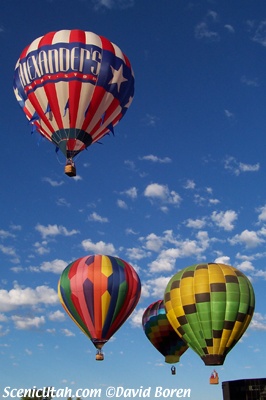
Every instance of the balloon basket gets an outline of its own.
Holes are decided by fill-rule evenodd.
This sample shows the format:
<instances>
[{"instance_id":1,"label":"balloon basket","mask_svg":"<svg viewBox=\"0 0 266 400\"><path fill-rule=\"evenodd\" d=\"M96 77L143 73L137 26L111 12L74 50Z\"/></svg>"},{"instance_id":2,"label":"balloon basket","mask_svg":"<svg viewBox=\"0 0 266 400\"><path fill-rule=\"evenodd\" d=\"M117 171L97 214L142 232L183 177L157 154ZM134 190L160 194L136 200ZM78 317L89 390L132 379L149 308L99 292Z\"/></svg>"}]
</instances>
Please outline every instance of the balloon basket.
<instances>
[{"instance_id":1,"label":"balloon basket","mask_svg":"<svg viewBox=\"0 0 266 400\"><path fill-rule=\"evenodd\" d=\"M219 378L218 373L214 370L210 377L209 383L212 384L219 384Z\"/></svg>"},{"instance_id":2,"label":"balloon basket","mask_svg":"<svg viewBox=\"0 0 266 400\"><path fill-rule=\"evenodd\" d=\"M74 165L69 164L65 166L65 170L64 170L66 175L70 176L68 177L72 177L76 176L76 169Z\"/></svg>"},{"instance_id":3,"label":"balloon basket","mask_svg":"<svg viewBox=\"0 0 266 400\"><path fill-rule=\"evenodd\" d=\"M172 375L176 375L176 369L173 365L173 367L171 367L171 371Z\"/></svg>"},{"instance_id":4,"label":"balloon basket","mask_svg":"<svg viewBox=\"0 0 266 400\"><path fill-rule=\"evenodd\" d=\"M104 354L100 352L97 352L95 360L96 359L98 361L103 361L104 359Z\"/></svg>"}]
</instances>

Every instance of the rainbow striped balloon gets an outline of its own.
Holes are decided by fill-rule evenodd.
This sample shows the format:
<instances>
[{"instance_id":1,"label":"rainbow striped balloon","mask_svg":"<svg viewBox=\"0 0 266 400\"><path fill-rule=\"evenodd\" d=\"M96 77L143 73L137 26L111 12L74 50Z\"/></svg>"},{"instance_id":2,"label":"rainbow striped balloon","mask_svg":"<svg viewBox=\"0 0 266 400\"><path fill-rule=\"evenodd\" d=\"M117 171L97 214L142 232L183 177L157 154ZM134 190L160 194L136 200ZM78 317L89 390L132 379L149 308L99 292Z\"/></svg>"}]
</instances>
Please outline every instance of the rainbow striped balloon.
<instances>
[{"instance_id":1,"label":"rainbow striped balloon","mask_svg":"<svg viewBox=\"0 0 266 400\"><path fill-rule=\"evenodd\" d=\"M103 346L123 324L132 312L138 303L141 291L141 282L136 272L132 266L125 261L117 257L102 255L88 255L73 262L66 267L61 276L58 285L58 295L61 303L65 310L82 331L90 338L96 348L100 350Z\"/></svg>"}]
</instances>

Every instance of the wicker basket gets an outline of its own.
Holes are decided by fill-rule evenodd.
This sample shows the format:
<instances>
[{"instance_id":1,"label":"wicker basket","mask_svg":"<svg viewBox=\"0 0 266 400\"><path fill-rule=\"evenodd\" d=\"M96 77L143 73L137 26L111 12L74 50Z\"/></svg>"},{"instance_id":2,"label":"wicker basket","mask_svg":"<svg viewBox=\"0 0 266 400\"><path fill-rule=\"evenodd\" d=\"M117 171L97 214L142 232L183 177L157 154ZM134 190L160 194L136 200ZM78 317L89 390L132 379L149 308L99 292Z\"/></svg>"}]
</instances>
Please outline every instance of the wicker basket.
<instances>
[{"instance_id":1,"label":"wicker basket","mask_svg":"<svg viewBox=\"0 0 266 400\"><path fill-rule=\"evenodd\" d=\"M76 169L74 165L68 164L65 167L65 174L71 177L77 176L76 175Z\"/></svg>"}]
</instances>

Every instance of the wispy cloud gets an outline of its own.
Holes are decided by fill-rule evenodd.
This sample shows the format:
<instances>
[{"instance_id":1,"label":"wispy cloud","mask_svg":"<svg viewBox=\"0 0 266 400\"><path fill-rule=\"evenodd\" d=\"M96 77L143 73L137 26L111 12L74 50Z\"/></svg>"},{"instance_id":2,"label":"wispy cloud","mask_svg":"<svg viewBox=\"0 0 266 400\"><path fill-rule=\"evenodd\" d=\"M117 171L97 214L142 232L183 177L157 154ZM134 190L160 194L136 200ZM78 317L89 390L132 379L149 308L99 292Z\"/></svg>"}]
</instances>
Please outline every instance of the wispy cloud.
<instances>
[{"instance_id":1,"label":"wispy cloud","mask_svg":"<svg viewBox=\"0 0 266 400\"><path fill-rule=\"evenodd\" d=\"M252 40L260 44L265 47L266 45L266 22L265 20L260 22L258 27L257 28L253 37Z\"/></svg>"},{"instance_id":2,"label":"wispy cloud","mask_svg":"<svg viewBox=\"0 0 266 400\"><path fill-rule=\"evenodd\" d=\"M237 176L241 174L239 173L250 172L256 172L260 170L260 165L259 163L253 164L249 164L237 161L234 157L230 156L228 156L224 161L224 167L225 169L230 171Z\"/></svg>"},{"instance_id":3,"label":"wispy cloud","mask_svg":"<svg viewBox=\"0 0 266 400\"><path fill-rule=\"evenodd\" d=\"M49 183L52 187L58 187L63 185L64 183L64 181L60 180L62 181L57 181L52 179L48 177L44 177L42 180L45 182Z\"/></svg>"},{"instance_id":4,"label":"wispy cloud","mask_svg":"<svg viewBox=\"0 0 266 400\"><path fill-rule=\"evenodd\" d=\"M88 220L91 221L103 223L108 223L109 221L107 217L103 217L98 214L99 213L94 212L89 215Z\"/></svg>"},{"instance_id":5,"label":"wispy cloud","mask_svg":"<svg viewBox=\"0 0 266 400\"><path fill-rule=\"evenodd\" d=\"M217 31L213 29L213 25L217 23L218 19L218 14L214 11L210 10L206 15L203 20L196 25L194 33L195 33L195 38L199 40L205 39L206 40L212 41L216 41L220 40L220 36Z\"/></svg>"},{"instance_id":6,"label":"wispy cloud","mask_svg":"<svg viewBox=\"0 0 266 400\"><path fill-rule=\"evenodd\" d=\"M251 79L246 77L244 74L241 78L241 83L242 83L248 86L254 87L258 87L260 86L258 82L258 79L256 78Z\"/></svg>"},{"instance_id":7,"label":"wispy cloud","mask_svg":"<svg viewBox=\"0 0 266 400\"><path fill-rule=\"evenodd\" d=\"M71 236L79 233L79 231L74 229L73 229L69 231L68 229L61 225L50 225L50 224L46 226L39 224L37 224L35 228L41 235L44 239L50 236L55 236L60 235L67 236Z\"/></svg>"},{"instance_id":8,"label":"wispy cloud","mask_svg":"<svg viewBox=\"0 0 266 400\"><path fill-rule=\"evenodd\" d=\"M161 158L157 156L150 154L151 155L147 155L140 158L142 160L150 161L156 163L170 163L172 162L171 158L167 157Z\"/></svg>"},{"instance_id":9,"label":"wispy cloud","mask_svg":"<svg viewBox=\"0 0 266 400\"><path fill-rule=\"evenodd\" d=\"M126 9L134 6L134 0L92 0L93 6L94 4L94 9L97 10L102 9L102 8L111 10L112 9Z\"/></svg>"}]
</instances>

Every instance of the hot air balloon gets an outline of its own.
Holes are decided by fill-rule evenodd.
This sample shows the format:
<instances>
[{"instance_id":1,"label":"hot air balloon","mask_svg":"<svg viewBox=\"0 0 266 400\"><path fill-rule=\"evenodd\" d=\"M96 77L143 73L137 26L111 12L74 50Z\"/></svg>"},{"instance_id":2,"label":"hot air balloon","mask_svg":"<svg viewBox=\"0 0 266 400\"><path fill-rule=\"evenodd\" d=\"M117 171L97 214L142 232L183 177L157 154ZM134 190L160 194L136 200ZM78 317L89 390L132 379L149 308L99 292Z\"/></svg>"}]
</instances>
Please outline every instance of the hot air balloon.
<instances>
[{"instance_id":1,"label":"hot air balloon","mask_svg":"<svg viewBox=\"0 0 266 400\"><path fill-rule=\"evenodd\" d=\"M142 318L142 324L145 334L154 347L165 357L165 363L175 363L179 362L180 357L188 348L187 344L180 338L172 327L167 318L163 302L163 300L159 300L148 306L148 308L144 312ZM171 367L174 368L171 370L174 375L175 372L175 367Z\"/></svg>"},{"instance_id":2,"label":"hot air balloon","mask_svg":"<svg viewBox=\"0 0 266 400\"><path fill-rule=\"evenodd\" d=\"M102 346L108 341L127 319L134 309L138 302L141 290L141 285L139 277L133 267L125 261L117 257L102 255L88 255L73 262L65 268L60 278L58 285L58 295L61 303L64 309L78 326L91 340L97 350L96 359L103 360Z\"/></svg>"},{"instance_id":3,"label":"hot air balloon","mask_svg":"<svg viewBox=\"0 0 266 400\"><path fill-rule=\"evenodd\" d=\"M165 290L164 303L167 317L172 326L180 336L202 359L205 365L222 365L228 352L232 349L247 329L253 315L255 304L255 295L251 284L247 277L240 271L229 265L214 263L198 264L186 268L174 275L169 282Z\"/></svg>"},{"instance_id":4,"label":"hot air balloon","mask_svg":"<svg viewBox=\"0 0 266 400\"><path fill-rule=\"evenodd\" d=\"M51 32L35 40L23 50L15 66L14 83L14 93L27 118L36 130L44 137L55 144L67 158L65 173L70 176L75 176L76 172L73 158L85 148L98 141L105 135L113 131L114 126L119 122L126 112L132 101L134 93L134 76L130 62L126 56L117 46L105 38L94 33L80 30L61 30L56 32Z\"/></svg>"}]
</instances>

